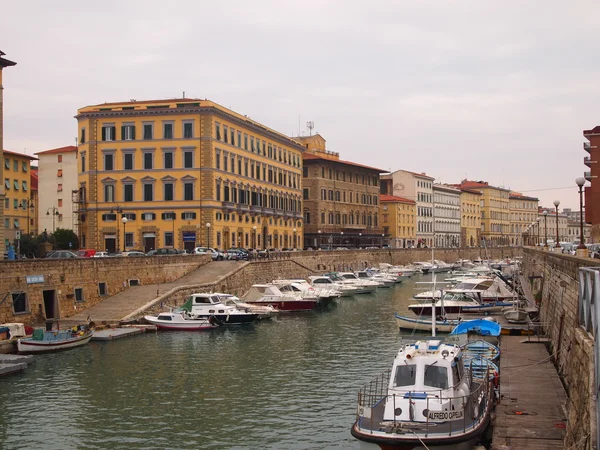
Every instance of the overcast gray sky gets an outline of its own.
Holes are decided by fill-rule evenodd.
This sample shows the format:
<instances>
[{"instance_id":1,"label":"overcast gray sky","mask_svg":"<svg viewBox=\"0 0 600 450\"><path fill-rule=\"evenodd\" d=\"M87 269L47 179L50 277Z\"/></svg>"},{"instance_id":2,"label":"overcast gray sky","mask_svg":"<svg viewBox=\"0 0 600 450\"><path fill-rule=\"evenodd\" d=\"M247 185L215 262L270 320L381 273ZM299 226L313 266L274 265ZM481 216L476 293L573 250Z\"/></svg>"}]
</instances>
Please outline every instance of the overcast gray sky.
<instances>
[{"instance_id":1,"label":"overcast gray sky","mask_svg":"<svg viewBox=\"0 0 600 450\"><path fill-rule=\"evenodd\" d=\"M4 71L5 103L4 147L8 150L31 153L75 143L77 107L103 102L178 97L185 91L187 97L208 98L288 135L305 134L308 120L327 141L328 149L340 152L342 158L388 170L404 169L426 173L445 183L455 183L466 177L517 190L539 198L546 207L559 198L562 206L579 208L575 179L585 171L582 130L600 125L600 4L599 0L559 1L554 0L462 1L431 0L393 1L318 0L223 1L30 1L2 3L0 23L0 50L19 65Z\"/></svg>"}]
</instances>

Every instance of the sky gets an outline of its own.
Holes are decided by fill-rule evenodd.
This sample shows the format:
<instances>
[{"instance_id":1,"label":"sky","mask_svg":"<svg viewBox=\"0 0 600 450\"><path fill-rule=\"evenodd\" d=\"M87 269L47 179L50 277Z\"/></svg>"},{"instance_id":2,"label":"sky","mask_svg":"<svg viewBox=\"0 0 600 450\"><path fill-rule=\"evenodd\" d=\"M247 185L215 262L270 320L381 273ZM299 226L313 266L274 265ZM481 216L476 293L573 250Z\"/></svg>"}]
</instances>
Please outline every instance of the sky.
<instances>
[{"instance_id":1,"label":"sky","mask_svg":"<svg viewBox=\"0 0 600 450\"><path fill-rule=\"evenodd\" d=\"M426 173L442 183L459 183L462 179L481 180L540 198L540 205L550 207L558 199L563 207L579 208L579 197L575 179L585 172L582 130L600 125L600 3L596 0L561 1L517 0L495 1L467 0L378 0L370 2L350 0L260 0L250 1L204 0L75 2L66 0L4 2L0 19L0 49L18 65L4 70L4 148L28 154L76 143L76 109L104 102L182 97L207 98L290 136L308 135L307 121L327 140L327 149L341 153L340 158L390 171L401 169Z\"/></svg>"}]
</instances>

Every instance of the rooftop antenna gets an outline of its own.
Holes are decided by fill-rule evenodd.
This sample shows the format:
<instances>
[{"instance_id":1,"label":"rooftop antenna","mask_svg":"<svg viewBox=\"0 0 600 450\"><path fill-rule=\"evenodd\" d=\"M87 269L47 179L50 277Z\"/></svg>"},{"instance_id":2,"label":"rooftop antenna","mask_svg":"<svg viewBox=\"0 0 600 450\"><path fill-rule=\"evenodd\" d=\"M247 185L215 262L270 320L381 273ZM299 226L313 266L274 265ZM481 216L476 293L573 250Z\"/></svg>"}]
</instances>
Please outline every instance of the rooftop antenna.
<instances>
[{"instance_id":1,"label":"rooftop antenna","mask_svg":"<svg viewBox=\"0 0 600 450\"><path fill-rule=\"evenodd\" d=\"M312 136L312 131L314 128L314 122L312 121L308 121L306 124L306 125L309 130L309 136Z\"/></svg>"},{"instance_id":2,"label":"rooftop antenna","mask_svg":"<svg viewBox=\"0 0 600 450\"><path fill-rule=\"evenodd\" d=\"M183 97L181 98L185 99L185 91L183 91Z\"/></svg>"}]
</instances>

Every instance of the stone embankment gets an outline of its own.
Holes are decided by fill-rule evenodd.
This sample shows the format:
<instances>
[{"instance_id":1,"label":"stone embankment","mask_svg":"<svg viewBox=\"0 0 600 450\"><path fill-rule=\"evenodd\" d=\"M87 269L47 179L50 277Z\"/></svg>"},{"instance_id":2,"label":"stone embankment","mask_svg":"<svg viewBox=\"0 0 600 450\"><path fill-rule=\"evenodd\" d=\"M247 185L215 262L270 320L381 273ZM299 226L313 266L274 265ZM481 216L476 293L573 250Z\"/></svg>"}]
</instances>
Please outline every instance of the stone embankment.
<instances>
[{"instance_id":1,"label":"stone embankment","mask_svg":"<svg viewBox=\"0 0 600 450\"><path fill-rule=\"evenodd\" d=\"M523 274L529 282L531 290L540 307L540 315L544 330L549 337L549 350L568 395L567 408L568 418L564 448L571 448L577 444L577 448L597 448L596 435L597 431L596 416L597 401L595 395L597 391L594 380L594 337L580 326L578 314L579 284L579 267L600 267L600 261L587 258L582 258L525 247L523 259Z\"/></svg>"}]
</instances>

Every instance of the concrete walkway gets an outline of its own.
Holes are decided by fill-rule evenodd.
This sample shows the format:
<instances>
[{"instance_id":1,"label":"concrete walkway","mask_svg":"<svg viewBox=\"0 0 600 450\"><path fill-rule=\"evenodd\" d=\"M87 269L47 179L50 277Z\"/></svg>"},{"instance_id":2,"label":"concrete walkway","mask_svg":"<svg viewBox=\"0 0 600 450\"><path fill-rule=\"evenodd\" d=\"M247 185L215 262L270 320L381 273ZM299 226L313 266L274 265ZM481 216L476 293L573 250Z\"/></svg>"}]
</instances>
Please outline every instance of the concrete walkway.
<instances>
[{"instance_id":1,"label":"concrete walkway","mask_svg":"<svg viewBox=\"0 0 600 450\"><path fill-rule=\"evenodd\" d=\"M236 270L246 263L234 261L219 261L209 263L172 282L167 283L136 286L131 287L115 295L106 298L98 304L59 322L79 322L86 321L88 317L98 325L104 321L116 322L121 320L129 314L145 305L154 299L176 287L187 285L210 284Z\"/></svg>"}]
</instances>

